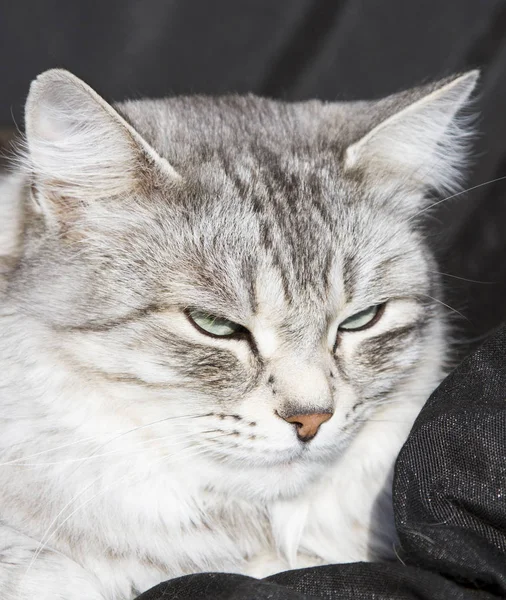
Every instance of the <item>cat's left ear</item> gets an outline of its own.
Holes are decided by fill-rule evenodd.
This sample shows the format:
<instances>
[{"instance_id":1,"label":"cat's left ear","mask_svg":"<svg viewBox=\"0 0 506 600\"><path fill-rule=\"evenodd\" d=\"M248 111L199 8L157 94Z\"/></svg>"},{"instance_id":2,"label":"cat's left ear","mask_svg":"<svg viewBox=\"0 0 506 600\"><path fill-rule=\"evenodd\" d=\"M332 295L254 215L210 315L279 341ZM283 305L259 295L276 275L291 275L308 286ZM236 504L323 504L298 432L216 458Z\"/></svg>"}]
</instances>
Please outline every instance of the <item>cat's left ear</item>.
<instances>
[{"instance_id":1,"label":"cat's left ear","mask_svg":"<svg viewBox=\"0 0 506 600\"><path fill-rule=\"evenodd\" d=\"M381 114L387 113L387 117L360 139L347 148L344 157L344 172L359 172L373 185L397 186L422 192L426 189L452 189L458 182L465 162L467 142L472 131L469 126L469 118L462 115L461 110L467 103L477 83L479 73L476 69L452 80L417 89L388 98L372 105L373 109Z\"/></svg>"}]
</instances>

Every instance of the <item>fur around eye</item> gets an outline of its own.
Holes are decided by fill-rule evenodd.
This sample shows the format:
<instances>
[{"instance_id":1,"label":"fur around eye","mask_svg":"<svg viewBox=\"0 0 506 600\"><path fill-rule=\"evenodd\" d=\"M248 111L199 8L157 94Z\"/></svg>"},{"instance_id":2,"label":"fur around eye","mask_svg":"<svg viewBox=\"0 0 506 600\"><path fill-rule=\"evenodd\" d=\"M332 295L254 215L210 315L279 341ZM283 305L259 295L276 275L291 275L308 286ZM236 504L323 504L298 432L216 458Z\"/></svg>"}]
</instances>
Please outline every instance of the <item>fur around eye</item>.
<instances>
[{"instance_id":1,"label":"fur around eye","mask_svg":"<svg viewBox=\"0 0 506 600\"><path fill-rule=\"evenodd\" d=\"M373 326L381 317L384 311L385 303L382 304L374 305L354 314L343 321L339 326L339 331L359 331L367 329Z\"/></svg>"},{"instance_id":2,"label":"fur around eye","mask_svg":"<svg viewBox=\"0 0 506 600\"><path fill-rule=\"evenodd\" d=\"M215 337L230 337L247 331L243 326L227 319L213 315L201 310L195 309L188 309L185 313L190 322L200 331L205 334Z\"/></svg>"}]
</instances>

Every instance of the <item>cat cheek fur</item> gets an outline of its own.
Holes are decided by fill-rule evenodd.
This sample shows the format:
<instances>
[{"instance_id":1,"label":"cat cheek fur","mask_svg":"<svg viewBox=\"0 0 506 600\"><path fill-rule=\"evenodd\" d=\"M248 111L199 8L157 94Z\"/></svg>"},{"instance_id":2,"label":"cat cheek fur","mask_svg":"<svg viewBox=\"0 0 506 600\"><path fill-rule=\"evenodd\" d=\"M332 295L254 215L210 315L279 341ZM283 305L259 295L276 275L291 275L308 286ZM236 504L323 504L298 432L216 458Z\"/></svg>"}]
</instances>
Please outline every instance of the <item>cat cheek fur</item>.
<instances>
[{"instance_id":1,"label":"cat cheek fur","mask_svg":"<svg viewBox=\"0 0 506 600\"><path fill-rule=\"evenodd\" d=\"M15 174L1 186L0 206L10 229L0 235L0 558L0 592L17 600L31 600L34 592L55 596L54 580L67 600L130 598L161 580L197 571L226 570L263 576L282 568L391 557L395 540L390 495L393 464L419 410L444 373L448 335L435 266L421 226L430 190L454 188L464 164L470 121L461 115L477 79L475 72L371 102L345 104L309 102L291 104L247 96L130 101L112 107L72 74L58 70L42 74L32 85L26 109L26 148ZM183 314L187 308L198 308L241 324L252 332L249 339L213 339L197 331ZM284 412L334 412L310 443L298 441L295 427L278 416ZM345 318L386 301L385 311L372 328L354 332L338 331Z\"/></svg>"}]
</instances>

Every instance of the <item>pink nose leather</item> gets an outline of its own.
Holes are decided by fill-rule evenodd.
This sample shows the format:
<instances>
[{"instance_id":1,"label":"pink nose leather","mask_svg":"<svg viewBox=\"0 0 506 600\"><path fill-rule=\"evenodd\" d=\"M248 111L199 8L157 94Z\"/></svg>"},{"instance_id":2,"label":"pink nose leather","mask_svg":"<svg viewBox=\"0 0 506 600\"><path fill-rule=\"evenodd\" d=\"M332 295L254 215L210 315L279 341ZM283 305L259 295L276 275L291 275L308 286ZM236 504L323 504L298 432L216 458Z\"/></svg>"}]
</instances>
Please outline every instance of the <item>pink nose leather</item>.
<instances>
[{"instance_id":1,"label":"pink nose leather","mask_svg":"<svg viewBox=\"0 0 506 600\"><path fill-rule=\"evenodd\" d=\"M332 413L316 413L312 414L308 414L294 415L283 419L284 420L295 425L297 430L298 437L303 441L308 441L314 437L318 431L318 430L321 425L332 417Z\"/></svg>"}]
</instances>

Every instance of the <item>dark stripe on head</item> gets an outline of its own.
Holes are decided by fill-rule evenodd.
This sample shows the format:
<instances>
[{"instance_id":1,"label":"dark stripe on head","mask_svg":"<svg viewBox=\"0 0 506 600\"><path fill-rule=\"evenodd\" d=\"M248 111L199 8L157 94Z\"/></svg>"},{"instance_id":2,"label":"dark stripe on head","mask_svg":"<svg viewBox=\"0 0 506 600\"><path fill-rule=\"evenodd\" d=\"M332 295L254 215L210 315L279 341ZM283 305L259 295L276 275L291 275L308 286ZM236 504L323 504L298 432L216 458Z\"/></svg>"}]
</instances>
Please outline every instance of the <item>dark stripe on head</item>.
<instances>
[{"instance_id":1,"label":"dark stripe on head","mask_svg":"<svg viewBox=\"0 0 506 600\"><path fill-rule=\"evenodd\" d=\"M136 309L126 315L114 319L110 319L106 321L92 320L82 324L76 325L54 326L54 328L60 331L102 332L105 332L115 328L123 326L135 321L141 320L154 313L163 311L165 308L161 306L153 305L149 305L143 308Z\"/></svg>"},{"instance_id":2,"label":"dark stripe on head","mask_svg":"<svg viewBox=\"0 0 506 600\"><path fill-rule=\"evenodd\" d=\"M355 256L349 254L344 257L342 270L344 286L345 297L349 300L354 297L356 289L356 281L357 275L355 267Z\"/></svg>"},{"instance_id":3,"label":"dark stripe on head","mask_svg":"<svg viewBox=\"0 0 506 600\"><path fill-rule=\"evenodd\" d=\"M423 318L410 324L387 331L375 337L363 342L357 355L356 360L369 368L373 369L377 372L387 370L392 360L392 356L399 351L403 351L412 339L415 334L419 331L427 319Z\"/></svg>"}]
</instances>

